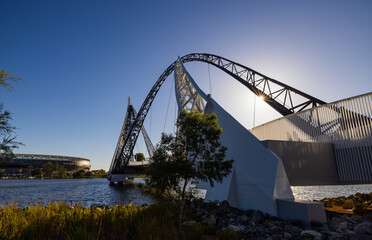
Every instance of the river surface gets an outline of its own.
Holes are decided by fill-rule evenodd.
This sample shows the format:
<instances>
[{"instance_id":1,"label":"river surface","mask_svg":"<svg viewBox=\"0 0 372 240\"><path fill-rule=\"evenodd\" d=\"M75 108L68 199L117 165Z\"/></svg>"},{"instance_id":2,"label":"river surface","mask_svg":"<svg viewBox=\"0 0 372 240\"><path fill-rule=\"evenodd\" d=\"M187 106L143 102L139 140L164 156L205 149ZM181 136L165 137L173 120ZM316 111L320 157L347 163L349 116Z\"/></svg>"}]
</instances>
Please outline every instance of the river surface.
<instances>
[{"instance_id":1,"label":"river surface","mask_svg":"<svg viewBox=\"0 0 372 240\"><path fill-rule=\"evenodd\" d=\"M150 204L153 202L151 197L143 195L138 187L138 184L127 184L120 186L109 186L109 182L105 179L100 179L8 179L0 180L0 206L12 203L16 204L18 206L29 206L37 203L44 204L55 202L63 201L69 204L79 203L83 206L102 205L113 206L113 205L133 203L137 205ZM142 179L135 179L134 182L139 183Z\"/></svg>"},{"instance_id":2,"label":"river surface","mask_svg":"<svg viewBox=\"0 0 372 240\"><path fill-rule=\"evenodd\" d=\"M132 203L138 205L154 203L149 196L144 196L138 187L138 184L126 184L122 186L109 186L109 182L105 179L6 179L0 181L0 206L2 206L13 203L20 207L33 205L37 203L43 204L59 201L63 201L69 204L79 203L84 206L101 205L113 206L119 204L125 204ZM347 196L357 192L366 193L372 192L372 185L349 185L327 186L318 186L292 187L293 192L296 199L313 200L317 200L328 197ZM135 179L134 183L144 182L142 179Z\"/></svg>"}]
</instances>

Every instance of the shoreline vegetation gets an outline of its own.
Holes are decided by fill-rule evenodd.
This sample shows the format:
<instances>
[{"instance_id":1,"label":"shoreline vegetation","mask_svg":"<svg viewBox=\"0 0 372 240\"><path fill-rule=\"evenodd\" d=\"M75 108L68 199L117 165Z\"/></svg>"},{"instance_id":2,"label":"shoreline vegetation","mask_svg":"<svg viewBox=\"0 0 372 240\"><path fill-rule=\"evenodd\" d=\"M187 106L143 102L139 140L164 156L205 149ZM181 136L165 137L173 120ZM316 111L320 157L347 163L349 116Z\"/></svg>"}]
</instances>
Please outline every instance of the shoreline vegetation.
<instances>
[{"instance_id":1,"label":"shoreline vegetation","mask_svg":"<svg viewBox=\"0 0 372 240\"><path fill-rule=\"evenodd\" d=\"M37 168L33 170L32 170L30 174L18 174L14 176L10 174L0 174L0 179L63 179L84 178L106 178L107 174L107 173L104 169L90 171L81 169L81 170L74 172L67 172L65 168L64 167L60 167L56 165L52 165L48 168L49 167L41 168Z\"/></svg>"},{"instance_id":2,"label":"shoreline vegetation","mask_svg":"<svg viewBox=\"0 0 372 240\"><path fill-rule=\"evenodd\" d=\"M179 238L177 227L178 210L176 205L169 201L163 200L151 205L136 206L132 204L109 207L105 206L99 206L83 207L79 204L69 205L63 202L21 208L11 205L0 207L0 239L175 239ZM195 200L187 202L183 219L183 230L181 235L182 239L204 239L208 240L217 239L331 239L372 239L372 192L367 194L357 193L347 197L329 198L321 200L326 206L327 223L312 222L310 226L304 226L299 220L286 221L255 210L242 211L229 206L226 201L219 203L213 202L205 203L201 200ZM364 211L359 211L360 205L365 206ZM348 212L337 211L341 208Z\"/></svg>"}]
</instances>

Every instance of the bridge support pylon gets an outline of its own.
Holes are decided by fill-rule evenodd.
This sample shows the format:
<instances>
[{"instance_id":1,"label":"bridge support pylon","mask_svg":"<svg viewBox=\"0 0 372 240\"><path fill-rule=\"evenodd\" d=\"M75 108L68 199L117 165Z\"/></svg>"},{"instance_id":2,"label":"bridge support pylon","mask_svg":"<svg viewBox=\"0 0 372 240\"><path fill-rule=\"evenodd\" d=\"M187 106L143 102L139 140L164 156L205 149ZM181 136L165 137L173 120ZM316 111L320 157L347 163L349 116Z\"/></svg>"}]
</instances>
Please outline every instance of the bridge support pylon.
<instances>
[{"instance_id":1,"label":"bridge support pylon","mask_svg":"<svg viewBox=\"0 0 372 240\"><path fill-rule=\"evenodd\" d=\"M126 179L126 175L124 174L112 174L109 180L110 181L110 185L114 185L116 181L119 184L117 185L122 185L123 183L123 181L124 183Z\"/></svg>"}]
</instances>

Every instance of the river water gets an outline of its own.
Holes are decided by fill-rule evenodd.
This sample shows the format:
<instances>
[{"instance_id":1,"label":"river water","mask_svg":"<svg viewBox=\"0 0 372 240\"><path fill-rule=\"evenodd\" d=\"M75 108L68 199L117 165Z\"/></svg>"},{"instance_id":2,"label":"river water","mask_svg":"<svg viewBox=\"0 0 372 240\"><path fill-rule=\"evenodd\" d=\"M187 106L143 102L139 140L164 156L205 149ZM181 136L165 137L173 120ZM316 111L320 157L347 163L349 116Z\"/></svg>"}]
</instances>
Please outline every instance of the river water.
<instances>
[{"instance_id":1,"label":"river water","mask_svg":"<svg viewBox=\"0 0 372 240\"><path fill-rule=\"evenodd\" d=\"M84 206L101 205L113 206L113 205L133 203L137 205L148 204L152 204L152 199L148 196L143 196L137 184L126 184L122 186L109 186L109 182L105 179L101 178L102 179L8 179L0 180L0 206L12 203L16 204L18 206L29 206L37 203L44 204L55 202L63 201L70 204L79 203ZM133 180L137 183L141 181L140 179Z\"/></svg>"},{"instance_id":2,"label":"river water","mask_svg":"<svg viewBox=\"0 0 372 240\"><path fill-rule=\"evenodd\" d=\"M151 198L142 194L137 184L126 184L122 186L109 186L109 182L105 179L6 179L0 181L0 206L2 206L13 203L20 207L33 205L37 203L44 204L59 201L63 201L70 204L80 203L84 206L101 205L114 206L112 205L133 203L137 205L150 204L153 202ZM313 200L327 197L348 196L357 192L366 193L372 192L372 184L367 185L349 185L327 186L318 186L292 187L293 192L296 199ZM134 183L144 182L142 179L135 179Z\"/></svg>"}]
</instances>

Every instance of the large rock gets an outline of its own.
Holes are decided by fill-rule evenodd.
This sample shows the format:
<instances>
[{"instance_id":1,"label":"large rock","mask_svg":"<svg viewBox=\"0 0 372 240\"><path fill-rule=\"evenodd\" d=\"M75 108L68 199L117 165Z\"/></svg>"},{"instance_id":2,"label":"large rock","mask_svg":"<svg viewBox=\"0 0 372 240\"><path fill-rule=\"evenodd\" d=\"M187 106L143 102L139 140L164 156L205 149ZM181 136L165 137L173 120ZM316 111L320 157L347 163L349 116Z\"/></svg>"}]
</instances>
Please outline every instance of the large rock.
<instances>
[{"instance_id":1,"label":"large rock","mask_svg":"<svg viewBox=\"0 0 372 240\"><path fill-rule=\"evenodd\" d=\"M353 199L347 199L342 206L342 208L347 209L352 209L354 207L354 203Z\"/></svg>"},{"instance_id":2,"label":"large rock","mask_svg":"<svg viewBox=\"0 0 372 240\"><path fill-rule=\"evenodd\" d=\"M204 223L215 226L216 224L216 217L215 219L214 215L208 215L210 216L206 216L203 220L203 224Z\"/></svg>"},{"instance_id":3,"label":"large rock","mask_svg":"<svg viewBox=\"0 0 372 240\"><path fill-rule=\"evenodd\" d=\"M347 221L346 223L345 219L338 217L333 217L331 220L331 225L330 225L332 230L339 232L340 232L340 228L347 228Z\"/></svg>"},{"instance_id":4,"label":"large rock","mask_svg":"<svg viewBox=\"0 0 372 240\"><path fill-rule=\"evenodd\" d=\"M316 231L312 230L303 230L300 234L300 236L306 238L304 237L310 236L316 239L322 239L322 236L324 236L320 233Z\"/></svg>"},{"instance_id":5,"label":"large rock","mask_svg":"<svg viewBox=\"0 0 372 240\"><path fill-rule=\"evenodd\" d=\"M246 228L242 225L237 225L239 226L231 224L227 226L227 230L228 229L235 232L242 231L246 230L244 229Z\"/></svg>"},{"instance_id":6,"label":"large rock","mask_svg":"<svg viewBox=\"0 0 372 240\"><path fill-rule=\"evenodd\" d=\"M354 228L355 237L356 235L357 239L369 240L372 239L372 222L363 222L359 224Z\"/></svg>"},{"instance_id":7,"label":"large rock","mask_svg":"<svg viewBox=\"0 0 372 240\"><path fill-rule=\"evenodd\" d=\"M299 234L302 230L302 229L296 226L294 226L290 224L289 224L285 226L284 229L286 231L292 234L292 235L295 234Z\"/></svg>"},{"instance_id":8,"label":"large rock","mask_svg":"<svg viewBox=\"0 0 372 240\"><path fill-rule=\"evenodd\" d=\"M353 208L353 213L355 214L362 215L366 213L367 212L367 208L366 204L362 203L360 204L355 204L355 206Z\"/></svg>"}]
</instances>

